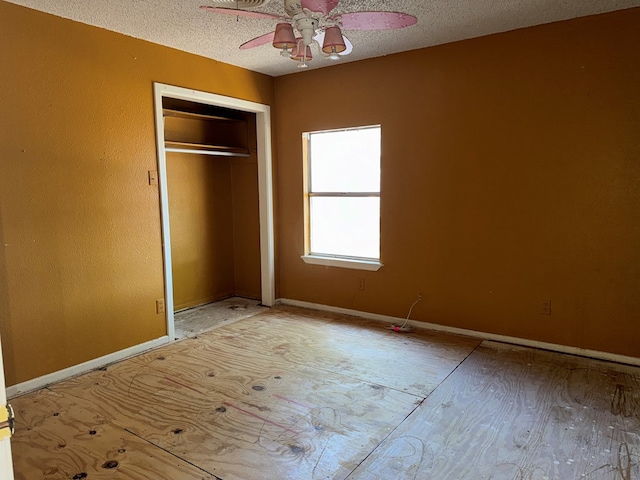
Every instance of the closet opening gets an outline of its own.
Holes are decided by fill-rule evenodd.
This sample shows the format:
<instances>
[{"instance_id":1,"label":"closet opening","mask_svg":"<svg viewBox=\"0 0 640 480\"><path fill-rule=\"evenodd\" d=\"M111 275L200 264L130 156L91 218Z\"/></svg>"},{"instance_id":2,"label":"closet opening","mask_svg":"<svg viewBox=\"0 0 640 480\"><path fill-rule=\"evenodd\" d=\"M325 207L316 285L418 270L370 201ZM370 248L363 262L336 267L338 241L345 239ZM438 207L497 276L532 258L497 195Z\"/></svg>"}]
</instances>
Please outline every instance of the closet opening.
<instances>
[{"instance_id":1,"label":"closet opening","mask_svg":"<svg viewBox=\"0 0 640 480\"><path fill-rule=\"evenodd\" d=\"M258 306L271 306L274 302L273 261L273 232L269 106L161 84L155 84L155 101L164 261L167 330L170 340L185 336L182 319L194 317L193 312L205 312L204 307L214 302L225 299L225 306L235 315ZM180 327L177 335L174 312L189 311L188 315L180 314Z\"/></svg>"}]
</instances>

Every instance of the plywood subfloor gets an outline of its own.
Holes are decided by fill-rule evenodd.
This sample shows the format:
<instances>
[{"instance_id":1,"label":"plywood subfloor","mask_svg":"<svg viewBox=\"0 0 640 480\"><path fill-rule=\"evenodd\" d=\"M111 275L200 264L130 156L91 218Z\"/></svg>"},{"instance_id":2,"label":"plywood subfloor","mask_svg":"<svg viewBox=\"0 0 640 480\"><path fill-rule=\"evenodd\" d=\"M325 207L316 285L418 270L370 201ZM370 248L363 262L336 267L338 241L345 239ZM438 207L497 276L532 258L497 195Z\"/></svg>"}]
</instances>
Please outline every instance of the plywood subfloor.
<instances>
[{"instance_id":1,"label":"plywood subfloor","mask_svg":"<svg viewBox=\"0 0 640 480\"><path fill-rule=\"evenodd\" d=\"M141 480L211 479L215 477L161 449L125 429L114 426L98 415L83 402L77 402L70 396L44 389L25 397L11 401L17 408L19 430L12 440L15 475L16 480L33 480L37 479L66 480L94 479L103 480L117 478Z\"/></svg>"},{"instance_id":2,"label":"plywood subfloor","mask_svg":"<svg viewBox=\"0 0 640 480\"><path fill-rule=\"evenodd\" d=\"M232 297L218 301L181 311L175 313L174 318L175 334L176 340L186 338L193 337L203 332L229 324L234 322L257 314L267 310L267 307L260 306L260 300L249 299L241 297Z\"/></svg>"},{"instance_id":3,"label":"plywood subfloor","mask_svg":"<svg viewBox=\"0 0 640 480\"><path fill-rule=\"evenodd\" d=\"M640 478L640 369L526 348L486 341L416 409L350 476L349 480L416 479L448 479L471 480L489 479L540 480L635 480Z\"/></svg>"},{"instance_id":4,"label":"plywood subfloor","mask_svg":"<svg viewBox=\"0 0 640 480\"><path fill-rule=\"evenodd\" d=\"M523 348L430 332L399 334L384 329L384 325L351 317L279 307L12 400L18 415L18 429L13 443L17 480L84 478L181 479L412 479L637 480L640 460L640 369Z\"/></svg>"}]
</instances>

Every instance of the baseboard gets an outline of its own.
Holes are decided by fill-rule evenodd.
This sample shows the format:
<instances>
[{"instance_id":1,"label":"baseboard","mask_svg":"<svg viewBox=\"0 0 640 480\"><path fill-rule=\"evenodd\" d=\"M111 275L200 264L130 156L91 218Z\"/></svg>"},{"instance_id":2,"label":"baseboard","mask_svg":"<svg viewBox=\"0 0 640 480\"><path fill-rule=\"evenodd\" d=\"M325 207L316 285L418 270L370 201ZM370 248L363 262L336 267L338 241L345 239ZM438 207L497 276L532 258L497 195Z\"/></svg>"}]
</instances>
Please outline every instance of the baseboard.
<instances>
[{"instance_id":1,"label":"baseboard","mask_svg":"<svg viewBox=\"0 0 640 480\"><path fill-rule=\"evenodd\" d=\"M417 329L424 329L494 341L511 344L542 349L562 353L575 355L636 366L640 366L640 358L593 350L520 338L441 325L432 323L409 320L408 324ZM392 324L403 323L406 319L326 305L312 303L303 301L281 298L275 303L280 304L349 315Z\"/></svg>"},{"instance_id":2,"label":"baseboard","mask_svg":"<svg viewBox=\"0 0 640 480\"><path fill-rule=\"evenodd\" d=\"M76 365L33 379L11 386L7 387L6 392L8 399L46 386L69 378L104 366L144 352L165 344L169 343L169 336L164 336L157 339L153 340L137 345Z\"/></svg>"}]
</instances>

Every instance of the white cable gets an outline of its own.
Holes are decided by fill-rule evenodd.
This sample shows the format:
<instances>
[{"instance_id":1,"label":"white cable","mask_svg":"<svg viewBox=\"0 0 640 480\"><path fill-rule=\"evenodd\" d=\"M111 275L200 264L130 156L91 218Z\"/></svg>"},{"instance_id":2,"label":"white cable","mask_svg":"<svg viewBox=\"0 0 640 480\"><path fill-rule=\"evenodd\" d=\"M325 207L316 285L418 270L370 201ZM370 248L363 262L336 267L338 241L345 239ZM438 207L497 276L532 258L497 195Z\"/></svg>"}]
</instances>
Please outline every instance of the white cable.
<instances>
[{"instance_id":1,"label":"white cable","mask_svg":"<svg viewBox=\"0 0 640 480\"><path fill-rule=\"evenodd\" d=\"M399 325L394 324L389 327L388 328L393 330L397 332L403 332L408 333L412 331L412 327L408 324L411 313L414 306L419 302L423 300L422 296L423 295L419 294L417 299L411 305L407 316L403 324Z\"/></svg>"},{"instance_id":2,"label":"white cable","mask_svg":"<svg viewBox=\"0 0 640 480\"><path fill-rule=\"evenodd\" d=\"M406 326L408 322L413 308L418 302L422 301L422 296L423 295L419 294L418 298L414 301L410 308L407 316L404 323L400 326L401 329L405 327L407 327Z\"/></svg>"}]
</instances>

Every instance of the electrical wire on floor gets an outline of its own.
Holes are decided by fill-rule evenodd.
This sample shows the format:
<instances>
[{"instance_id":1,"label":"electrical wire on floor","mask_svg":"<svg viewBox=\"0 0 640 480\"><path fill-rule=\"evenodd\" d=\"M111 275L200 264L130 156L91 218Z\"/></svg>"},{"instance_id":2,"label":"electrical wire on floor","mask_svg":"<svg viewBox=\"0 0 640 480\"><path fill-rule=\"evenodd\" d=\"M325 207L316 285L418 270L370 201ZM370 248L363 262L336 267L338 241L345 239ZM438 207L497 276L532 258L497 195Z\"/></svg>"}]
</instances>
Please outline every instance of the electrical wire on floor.
<instances>
[{"instance_id":1,"label":"electrical wire on floor","mask_svg":"<svg viewBox=\"0 0 640 480\"><path fill-rule=\"evenodd\" d=\"M396 332L405 333L411 333L413 330L412 326L408 323L413 307L419 302L423 300L422 294L419 294L417 299L413 303L410 307L408 314L405 320L401 325L397 324L393 324L388 327L387 328Z\"/></svg>"}]
</instances>

